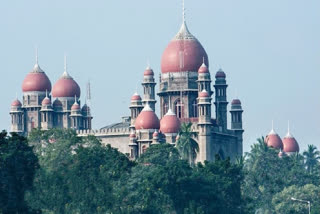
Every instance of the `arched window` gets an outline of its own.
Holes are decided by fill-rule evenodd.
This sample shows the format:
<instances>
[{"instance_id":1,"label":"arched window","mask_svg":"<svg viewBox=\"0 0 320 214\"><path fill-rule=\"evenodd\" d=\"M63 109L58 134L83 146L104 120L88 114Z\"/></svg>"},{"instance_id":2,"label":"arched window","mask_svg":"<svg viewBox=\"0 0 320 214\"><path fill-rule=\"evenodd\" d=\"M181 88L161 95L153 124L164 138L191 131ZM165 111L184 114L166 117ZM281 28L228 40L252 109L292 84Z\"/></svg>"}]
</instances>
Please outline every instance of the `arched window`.
<instances>
[{"instance_id":1,"label":"arched window","mask_svg":"<svg viewBox=\"0 0 320 214\"><path fill-rule=\"evenodd\" d=\"M183 118L183 108L184 110L183 105L180 100L181 99L177 99L175 102L175 113L178 118Z\"/></svg>"},{"instance_id":2,"label":"arched window","mask_svg":"<svg viewBox=\"0 0 320 214\"><path fill-rule=\"evenodd\" d=\"M190 105L192 105L191 108L191 117L198 117L198 111L197 100L195 100L197 99L193 100L192 104Z\"/></svg>"}]
</instances>

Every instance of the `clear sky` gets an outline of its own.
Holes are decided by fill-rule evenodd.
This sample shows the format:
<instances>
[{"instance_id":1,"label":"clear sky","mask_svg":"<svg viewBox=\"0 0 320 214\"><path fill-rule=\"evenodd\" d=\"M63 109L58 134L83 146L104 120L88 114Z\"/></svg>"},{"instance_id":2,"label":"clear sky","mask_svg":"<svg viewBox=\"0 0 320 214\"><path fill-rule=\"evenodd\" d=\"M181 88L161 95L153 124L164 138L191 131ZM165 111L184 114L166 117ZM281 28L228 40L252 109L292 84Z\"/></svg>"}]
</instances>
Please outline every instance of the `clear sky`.
<instances>
[{"instance_id":1,"label":"clear sky","mask_svg":"<svg viewBox=\"0 0 320 214\"><path fill-rule=\"evenodd\" d=\"M35 62L35 46L39 47L39 64L49 77L53 85L63 72L63 55L67 53L69 72L79 84L82 90L82 101L84 101L86 82L90 79L91 83L92 97L93 124L95 129L120 120L121 116L129 114L129 100L138 85L138 93L142 92L140 85L148 59L155 72L157 79L160 72L160 61L163 50L179 29L182 17L181 0L119 0L115 1L97 0L86 1L82 0L11 0L2 2L0 8L0 48L1 80L0 129L8 129L10 121L9 113L10 105L17 93L20 100L22 96L21 85L26 74L32 69ZM186 0L186 18L190 32L197 37L208 53L212 76L220 66L227 74L229 100L236 96L236 91L243 104L244 111L244 151L248 150L257 137L267 134L271 128L271 120L274 119L275 129L282 138L286 133L287 121L290 120L292 133L304 150L309 143L320 147L320 23L320 0L314 0Z\"/></svg>"}]
</instances>

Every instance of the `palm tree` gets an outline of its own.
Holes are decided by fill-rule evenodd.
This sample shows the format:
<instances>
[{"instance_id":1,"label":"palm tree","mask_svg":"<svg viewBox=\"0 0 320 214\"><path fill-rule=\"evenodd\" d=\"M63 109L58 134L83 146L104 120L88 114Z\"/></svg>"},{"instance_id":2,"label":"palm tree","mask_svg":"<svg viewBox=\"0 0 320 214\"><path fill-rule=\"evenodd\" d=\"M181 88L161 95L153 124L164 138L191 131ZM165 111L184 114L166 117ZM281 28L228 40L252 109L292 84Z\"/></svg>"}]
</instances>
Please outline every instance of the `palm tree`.
<instances>
[{"instance_id":1,"label":"palm tree","mask_svg":"<svg viewBox=\"0 0 320 214\"><path fill-rule=\"evenodd\" d=\"M185 124L187 123L183 123L180 130L179 134L179 138L177 141L177 145L176 143L177 148L183 159L188 160L189 164L192 165L193 165L199 151L199 147L197 142L193 139L196 135L191 129L192 124L191 123Z\"/></svg>"},{"instance_id":2,"label":"palm tree","mask_svg":"<svg viewBox=\"0 0 320 214\"><path fill-rule=\"evenodd\" d=\"M318 160L320 159L320 153L317 149L316 146L312 145L308 145L308 149L302 153L305 158L305 165L307 169L307 170L311 175L314 171L314 169L317 164L318 164Z\"/></svg>"}]
</instances>

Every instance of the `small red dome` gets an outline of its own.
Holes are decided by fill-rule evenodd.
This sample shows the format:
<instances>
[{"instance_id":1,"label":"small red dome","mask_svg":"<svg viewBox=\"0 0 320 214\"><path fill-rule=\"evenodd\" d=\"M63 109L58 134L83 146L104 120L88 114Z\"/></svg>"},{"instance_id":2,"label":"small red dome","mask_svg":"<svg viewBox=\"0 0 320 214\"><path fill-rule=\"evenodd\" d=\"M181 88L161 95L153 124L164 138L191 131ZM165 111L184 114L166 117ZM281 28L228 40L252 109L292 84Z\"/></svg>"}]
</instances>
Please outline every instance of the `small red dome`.
<instances>
[{"instance_id":1,"label":"small red dome","mask_svg":"<svg viewBox=\"0 0 320 214\"><path fill-rule=\"evenodd\" d=\"M42 102L42 105L51 105L51 100L47 97L45 97Z\"/></svg>"},{"instance_id":2,"label":"small red dome","mask_svg":"<svg viewBox=\"0 0 320 214\"><path fill-rule=\"evenodd\" d=\"M153 138L158 138L159 136L159 134L156 130L153 134Z\"/></svg>"},{"instance_id":3,"label":"small red dome","mask_svg":"<svg viewBox=\"0 0 320 214\"><path fill-rule=\"evenodd\" d=\"M61 101L57 99L53 102L53 106L56 107L61 107L62 105Z\"/></svg>"},{"instance_id":4,"label":"small red dome","mask_svg":"<svg viewBox=\"0 0 320 214\"><path fill-rule=\"evenodd\" d=\"M21 107L22 106L21 102L17 99L15 100L11 103L11 106L17 107Z\"/></svg>"},{"instance_id":5,"label":"small red dome","mask_svg":"<svg viewBox=\"0 0 320 214\"><path fill-rule=\"evenodd\" d=\"M241 101L238 99L233 99L231 103L231 105L241 105Z\"/></svg>"},{"instance_id":6,"label":"small red dome","mask_svg":"<svg viewBox=\"0 0 320 214\"><path fill-rule=\"evenodd\" d=\"M72 105L71 110L80 110L80 105L76 102Z\"/></svg>"},{"instance_id":7,"label":"small red dome","mask_svg":"<svg viewBox=\"0 0 320 214\"><path fill-rule=\"evenodd\" d=\"M283 151L286 153L292 153L299 152L299 146L295 138L289 133L288 132L287 136L284 137L282 141L283 143Z\"/></svg>"},{"instance_id":8,"label":"small red dome","mask_svg":"<svg viewBox=\"0 0 320 214\"><path fill-rule=\"evenodd\" d=\"M178 33L172 41L168 45L164 51L162 56L161 63L161 72L164 73L186 71L197 71L203 62L203 59L208 66L208 57L206 52L203 47L200 43L189 31L184 21ZM181 65L181 56L183 56L183 65Z\"/></svg>"},{"instance_id":9,"label":"small red dome","mask_svg":"<svg viewBox=\"0 0 320 214\"><path fill-rule=\"evenodd\" d=\"M140 94L139 96L136 92L131 98L131 101L140 101L141 99Z\"/></svg>"},{"instance_id":10,"label":"small red dome","mask_svg":"<svg viewBox=\"0 0 320 214\"><path fill-rule=\"evenodd\" d=\"M276 149L283 149L283 144L281 139L279 135L272 130L267 136L265 140L266 144L270 147L272 147Z\"/></svg>"},{"instance_id":11,"label":"small red dome","mask_svg":"<svg viewBox=\"0 0 320 214\"><path fill-rule=\"evenodd\" d=\"M205 90L203 90L203 91L199 93L199 97L203 98L210 97L209 93Z\"/></svg>"},{"instance_id":12,"label":"small red dome","mask_svg":"<svg viewBox=\"0 0 320 214\"><path fill-rule=\"evenodd\" d=\"M171 133L178 133L180 129L181 125L180 121L174 113L173 113L170 108L168 112L161 120L160 123L160 130L161 132L166 134Z\"/></svg>"},{"instance_id":13,"label":"small red dome","mask_svg":"<svg viewBox=\"0 0 320 214\"><path fill-rule=\"evenodd\" d=\"M41 69L38 64L36 64L33 69L30 73L28 73L23 82L22 87L23 92L36 91L40 91L44 92L46 91L50 92L51 90L51 83L49 79L45 73Z\"/></svg>"},{"instance_id":14,"label":"small red dome","mask_svg":"<svg viewBox=\"0 0 320 214\"><path fill-rule=\"evenodd\" d=\"M205 63L203 63L200 68L199 67L198 73L209 73L209 70Z\"/></svg>"},{"instance_id":15,"label":"small red dome","mask_svg":"<svg viewBox=\"0 0 320 214\"><path fill-rule=\"evenodd\" d=\"M82 108L82 111L85 112L89 112L90 111L90 107L86 104L84 104Z\"/></svg>"},{"instance_id":16,"label":"small red dome","mask_svg":"<svg viewBox=\"0 0 320 214\"><path fill-rule=\"evenodd\" d=\"M53 87L52 94L53 97L72 97L77 96L75 97L80 97L80 92L81 94L80 88L76 81L66 72L65 71L61 78L57 81Z\"/></svg>"},{"instance_id":17,"label":"small red dome","mask_svg":"<svg viewBox=\"0 0 320 214\"><path fill-rule=\"evenodd\" d=\"M144 72L144 76L153 76L154 74L153 70L148 66Z\"/></svg>"},{"instance_id":18,"label":"small red dome","mask_svg":"<svg viewBox=\"0 0 320 214\"><path fill-rule=\"evenodd\" d=\"M128 136L131 138L136 138L136 137L135 133L132 133Z\"/></svg>"},{"instance_id":19,"label":"small red dome","mask_svg":"<svg viewBox=\"0 0 320 214\"><path fill-rule=\"evenodd\" d=\"M159 129L160 127L160 122L157 116L148 104L147 104L141 112L136 119L135 123L135 127L137 130L144 129Z\"/></svg>"},{"instance_id":20,"label":"small red dome","mask_svg":"<svg viewBox=\"0 0 320 214\"><path fill-rule=\"evenodd\" d=\"M221 70L223 69L218 69L220 70L216 73L215 78L226 78L226 75L224 71Z\"/></svg>"}]
</instances>

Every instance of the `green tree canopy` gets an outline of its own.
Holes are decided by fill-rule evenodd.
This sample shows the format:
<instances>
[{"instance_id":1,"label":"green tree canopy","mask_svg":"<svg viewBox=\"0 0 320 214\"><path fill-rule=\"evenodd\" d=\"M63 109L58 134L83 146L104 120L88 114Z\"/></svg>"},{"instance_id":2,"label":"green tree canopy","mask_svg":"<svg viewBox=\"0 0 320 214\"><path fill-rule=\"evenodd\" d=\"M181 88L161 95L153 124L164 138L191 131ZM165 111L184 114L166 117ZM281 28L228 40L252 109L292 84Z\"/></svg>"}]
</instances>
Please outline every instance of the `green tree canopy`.
<instances>
[{"instance_id":1,"label":"green tree canopy","mask_svg":"<svg viewBox=\"0 0 320 214\"><path fill-rule=\"evenodd\" d=\"M27 204L24 197L26 191L32 189L34 176L36 169L39 167L37 158L33 152L31 147L28 146L26 138L25 138L13 133L12 136L8 136L6 132L2 131L0 134L0 213L32 213Z\"/></svg>"}]
</instances>

